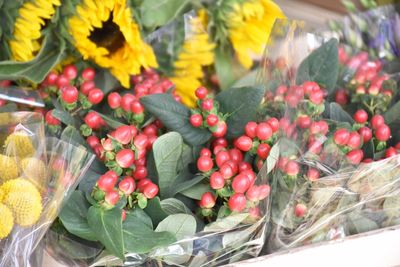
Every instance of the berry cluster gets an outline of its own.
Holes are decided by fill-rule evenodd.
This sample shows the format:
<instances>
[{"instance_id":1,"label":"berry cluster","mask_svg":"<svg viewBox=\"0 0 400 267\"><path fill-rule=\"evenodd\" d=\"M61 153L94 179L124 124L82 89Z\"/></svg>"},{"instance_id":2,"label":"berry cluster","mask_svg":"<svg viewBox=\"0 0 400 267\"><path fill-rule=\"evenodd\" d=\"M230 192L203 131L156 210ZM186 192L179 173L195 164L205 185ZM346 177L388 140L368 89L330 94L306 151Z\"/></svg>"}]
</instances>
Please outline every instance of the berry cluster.
<instances>
[{"instance_id":1,"label":"berry cluster","mask_svg":"<svg viewBox=\"0 0 400 267\"><path fill-rule=\"evenodd\" d=\"M218 112L218 102L216 102L205 87L199 87L195 92L195 94L198 99L197 104L198 108L192 110L192 114L190 118L190 122L192 126L197 128L201 127L204 128L209 129L214 137L224 137L227 131L227 125L225 121L225 116Z\"/></svg>"}]
</instances>

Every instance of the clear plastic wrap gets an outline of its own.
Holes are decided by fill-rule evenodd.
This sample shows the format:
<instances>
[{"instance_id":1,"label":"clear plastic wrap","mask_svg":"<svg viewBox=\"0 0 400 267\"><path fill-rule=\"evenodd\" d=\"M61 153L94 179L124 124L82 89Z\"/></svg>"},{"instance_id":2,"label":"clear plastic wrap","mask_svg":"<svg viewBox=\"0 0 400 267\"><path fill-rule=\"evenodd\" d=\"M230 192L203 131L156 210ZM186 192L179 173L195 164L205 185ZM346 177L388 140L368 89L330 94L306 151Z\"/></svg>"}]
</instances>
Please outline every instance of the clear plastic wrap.
<instances>
[{"instance_id":1,"label":"clear plastic wrap","mask_svg":"<svg viewBox=\"0 0 400 267\"><path fill-rule=\"evenodd\" d=\"M10 86L8 87L0 87L0 100L6 101L9 102L13 102L21 104L28 105L32 107L37 107L41 108L45 106L45 105L38 92L33 90L25 90L21 88L19 88L15 86Z\"/></svg>"},{"instance_id":2,"label":"clear plastic wrap","mask_svg":"<svg viewBox=\"0 0 400 267\"><path fill-rule=\"evenodd\" d=\"M55 138L46 137L44 133L44 125L43 118L39 113L23 112L0 113L0 126L2 150L0 157L1 166L0 179L0 201L2 222L0 224L1 229L0 250L0 266L36 266L37 263L30 263L30 257L33 252L57 216L63 204L77 185L94 158L87 150L70 144Z\"/></svg>"}]
</instances>

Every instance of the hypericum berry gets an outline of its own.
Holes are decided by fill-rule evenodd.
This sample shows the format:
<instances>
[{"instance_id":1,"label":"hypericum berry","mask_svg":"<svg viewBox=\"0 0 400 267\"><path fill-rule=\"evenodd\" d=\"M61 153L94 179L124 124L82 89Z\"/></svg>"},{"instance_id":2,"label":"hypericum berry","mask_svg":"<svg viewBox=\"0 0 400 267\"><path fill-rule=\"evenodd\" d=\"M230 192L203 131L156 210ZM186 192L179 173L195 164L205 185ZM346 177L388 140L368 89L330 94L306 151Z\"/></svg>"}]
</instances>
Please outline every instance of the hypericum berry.
<instances>
[{"instance_id":1,"label":"hypericum berry","mask_svg":"<svg viewBox=\"0 0 400 267\"><path fill-rule=\"evenodd\" d=\"M227 129L227 125L225 121L219 121L216 126L216 130L212 132L212 135L215 137L222 137L226 135Z\"/></svg>"},{"instance_id":2,"label":"hypericum berry","mask_svg":"<svg viewBox=\"0 0 400 267\"><path fill-rule=\"evenodd\" d=\"M100 145L100 141L98 137L96 136L92 135L88 137L87 137L86 141L88 145L92 148L96 146L96 145Z\"/></svg>"},{"instance_id":3,"label":"hypericum berry","mask_svg":"<svg viewBox=\"0 0 400 267\"><path fill-rule=\"evenodd\" d=\"M262 141L267 140L272 136L273 132L271 126L267 123L261 123L257 125L256 133L257 137Z\"/></svg>"},{"instance_id":4,"label":"hypericum berry","mask_svg":"<svg viewBox=\"0 0 400 267\"><path fill-rule=\"evenodd\" d=\"M94 152L99 159L103 161L104 159L104 149L102 145L96 145L96 146L92 148Z\"/></svg>"},{"instance_id":5,"label":"hypericum berry","mask_svg":"<svg viewBox=\"0 0 400 267\"><path fill-rule=\"evenodd\" d=\"M128 168L132 166L134 162L135 158L135 156L134 152L130 149L121 149L116 155L116 161L119 166L123 168Z\"/></svg>"},{"instance_id":6,"label":"hypericum berry","mask_svg":"<svg viewBox=\"0 0 400 267\"><path fill-rule=\"evenodd\" d=\"M207 125L211 127L215 126L218 122L219 121L218 116L214 115L215 114L211 114L209 115L208 115L206 119Z\"/></svg>"},{"instance_id":7,"label":"hypericum berry","mask_svg":"<svg viewBox=\"0 0 400 267\"><path fill-rule=\"evenodd\" d=\"M131 105L136 99L137 98L133 95L128 93L123 96L121 100L121 106L124 111L129 112L131 111Z\"/></svg>"},{"instance_id":8,"label":"hypericum berry","mask_svg":"<svg viewBox=\"0 0 400 267\"><path fill-rule=\"evenodd\" d=\"M361 109L359 110L358 110L354 113L353 117L356 122L362 124L366 122L367 122L368 118L368 114L365 110Z\"/></svg>"},{"instance_id":9,"label":"hypericum berry","mask_svg":"<svg viewBox=\"0 0 400 267\"><path fill-rule=\"evenodd\" d=\"M271 118L266 121L271 127L274 133L279 130L279 120L276 118L273 117Z\"/></svg>"},{"instance_id":10,"label":"hypericum berry","mask_svg":"<svg viewBox=\"0 0 400 267\"><path fill-rule=\"evenodd\" d=\"M96 73L94 69L92 68L88 68L84 69L81 75L84 80L87 81L93 81L95 77Z\"/></svg>"},{"instance_id":11,"label":"hypericum berry","mask_svg":"<svg viewBox=\"0 0 400 267\"><path fill-rule=\"evenodd\" d=\"M216 199L214 195L210 192L205 192L202 196L200 202L199 200L199 205L201 208L210 209L214 207L215 205Z\"/></svg>"},{"instance_id":12,"label":"hypericum berry","mask_svg":"<svg viewBox=\"0 0 400 267\"><path fill-rule=\"evenodd\" d=\"M247 199L250 201L254 202L259 200L260 192L260 188L258 186L254 185L253 185L247 190L246 195Z\"/></svg>"},{"instance_id":13,"label":"hypericum berry","mask_svg":"<svg viewBox=\"0 0 400 267\"><path fill-rule=\"evenodd\" d=\"M382 141L383 142L387 141L390 137L391 136L391 132L390 127L385 124L383 124L379 126L375 129L375 136L378 141Z\"/></svg>"},{"instance_id":14,"label":"hypericum berry","mask_svg":"<svg viewBox=\"0 0 400 267\"><path fill-rule=\"evenodd\" d=\"M51 110L47 112L45 116L45 120L48 125L60 125L61 123L58 119L53 116L52 113L53 110Z\"/></svg>"},{"instance_id":15,"label":"hypericum berry","mask_svg":"<svg viewBox=\"0 0 400 267\"><path fill-rule=\"evenodd\" d=\"M359 135L360 134L363 139L363 143L366 143L371 140L372 136L372 130L369 128L365 126L361 128L358 131Z\"/></svg>"},{"instance_id":16,"label":"hypericum berry","mask_svg":"<svg viewBox=\"0 0 400 267\"><path fill-rule=\"evenodd\" d=\"M256 179L256 175L254 171L250 168L251 169L241 170L240 169L240 174L247 176L247 177L249 180L251 185L254 184L254 183Z\"/></svg>"},{"instance_id":17,"label":"hypericum berry","mask_svg":"<svg viewBox=\"0 0 400 267\"><path fill-rule=\"evenodd\" d=\"M209 150L211 149L206 148L202 148L200 152L200 156L209 157L213 156L212 155L211 151Z\"/></svg>"},{"instance_id":18,"label":"hypericum berry","mask_svg":"<svg viewBox=\"0 0 400 267\"><path fill-rule=\"evenodd\" d=\"M297 107L297 106L300 101L299 97L295 94L294 93L290 93L285 96L285 100L288 105L290 108L294 108Z\"/></svg>"},{"instance_id":19,"label":"hypericum berry","mask_svg":"<svg viewBox=\"0 0 400 267\"><path fill-rule=\"evenodd\" d=\"M225 151L226 149L227 148L221 145L218 145L214 147L213 150L213 154L216 155L221 151Z\"/></svg>"},{"instance_id":20,"label":"hypericum berry","mask_svg":"<svg viewBox=\"0 0 400 267\"><path fill-rule=\"evenodd\" d=\"M321 152L323 147L322 144L323 144L321 140L316 139L311 139L307 145L309 152L317 155Z\"/></svg>"},{"instance_id":21,"label":"hypericum berry","mask_svg":"<svg viewBox=\"0 0 400 267\"><path fill-rule=\"evenodd\" d=\"M132 126L125 125L118 127L115 131L114 138L120 143L124 145L129 144L132 140L134 136L133 136L131 127Z\"/></svg>"},{"instance_id":22,"label":"hypericum berry","mask_svg":"<svg viewBox=\"0 0 400 267\"><path fill-rule=\"evenodd\" d=\"M364 156L364 154L362 150L360 149L355 149L357 150L353 150L347 153L346 158L348 159L350 163L355 165L359 164L362 160Z\"/></svg>"},{"instance_id":23,"label":"hypericum berry","mask_svg":"<svg viewBox=\"0 0 400 267\"><path fill-rule=\"evenodd\" d=\"M287 90L288 92L288 87L284 85L279 85L276 89L275 93L278 95L282 95L286 94Z\"/></svg>"},{"instance_id":24,"label":"hypericum berry","mask_svg":"<svg viewBox=\"0 0 400 267\"><path fill-rule=\"evenodd\" d=\"M212 173L210 177L210 185L212 189L217 190L223 188L225 184L225 182L224 178L220 172L216 171L217 172Z\"/></svg>"},{"instance_id":25,"label":"hypericum berry","mask_svg":"<svg viewBox=\"0 0 400 267\"><path fill-rule=\"evenodd\" d=\"M84 120L85 122L91 129L96 130L102 127L105 123L101 116L96 112L92 111L85 116Z\"/></svg>"},{"instance_id":26,"label":"hypericum berry","mask_svg":"<svg viewBox=\"0 0 400 267\"><path fill-rule=\"evenodd\" d=\"M158 129L156 125L154 124L149 124L151 125L148 125L143 129L143 133L148 136L153 135L157 135Z\"/></svg>"},{"instance_id":27,"label":"hypericum berry","mask_svg":"<svg viewBox=\"0 0 400 267\"><path fill-rule=\"evenodd\" d=\"M220 167L227 161L231 159L230 156L229 152L224 150L219 151L216 155L215 160L218 167Z\"/></svg>"},{"instance_id":28,"label":"hypericum berry","mask_svg":"<svg viewBox=\"0 0 400 267\"><path fill-rule=\"evenodd\" d=\"M359 148L361 145L361 135L356 132L352 132L351 134L350 132L349 138L347 144L350 148L355 149Z\"/></svg>"},{"instance_id":29,"label":"hypericum berry","mask_svg":"<svg viewBox=\"0 0 400 267\"><path fill-rule=\"evenodd\" d=\"M116 172L106 172L106 173L100 176L98 181L97 184L99 189L104 191L107 192L113 190L118 179L118 176L114 173Z\"/></svg>"},{"instance_id":30,"label":"hypericum berry","mask_svg":"<svg viewBox=\"0 0 400 267\"><path fill-rule=\"evenodd\" d=\"M320 175L319 171L317 169L313 168L309 168L307 172L307 178L311 181L315 181L319 179Z\"/></svg>"},{"instance_id":31,"label":"hypericum berry","mask_svg":"<svg viewBox=\"0 0 400 267\"><path fill-rule=\"evenodd\" d=\"M108 191L105 196L105 202L108 204L113 206L117 204L120 199L119 193L115 190L111 190L113 191Z\"/></svg>"},{"instance_id":32,"label":"hypericum berry","mask_svg":"<svg viewBox=\"0 0 400 267\"><path fill-rule=\"evenodd\" d=\"M129 195L133 193L135 190L135 182L133 178L128 176L129 177L124 177L119 183L119 190L123 192L125 195Z\"/></svg>"},{"instance_id":33,"label":"hypericum berry","mask_svg":"<svg viewBox=\"0 0 400 267\"><path fill-rule=\"evenodd\" d=\"M258 200L261 200L269 196L271 189L270 185L264 184L259 186L259 193Z\"/></svg>"},{"instance_id":34,"label":"hypericum berry","mask_svg":"<svg viewBox=\"0 0 400 267\"><path fill-rule=\"evenodd\" d=\"M78 71L75 65L68 65L64 67L63 71L63 75L64 75L70 80L72 80L76 78L78 74Z\"/></svg>"},{"instance_id":35,"label":"hypericum berry","mask_svg":"<svg viewBox=\"0 0 400 267\"><path fill-rule=\"evenodd\" d=\"M235 175L234 167L233 167L229 164L228 163L224 163L220 168L219 172L221 173L225 180L229 179Z\"/></svg>"},{"instance_id":36,"label":"hypericum berry","mask_svg":"<svg viewBox=\"0 0 400 267\"><path fill-rule=\"evenodd\" d=\"M247 136L243 135L244 136L240 136L235 142L235 147L241 150L242 151L246 152L250 150L251 150L252 146L253 146L253 142L251 138Z\"/></svg>"},{"instance_id":37,"label":"hypericum berry","mask_svg":"<svg viewBox=\"0 0 400 267\"><path fill-rule=\"evenodd\" d=\"M256 131L258 124L256 122L252 121L251 121L247 123L245 127L245 133L248 137L253 138L257 137L256 136Z\"/></svg>"},{"instance_id":38,"label":"hypericum berry","mask_svg":"<svg viewBox=\"0 0 400 267\"><path fill-rule=\"evenodd\" d=\"M148 141L148 137L144 134L140 134L135 137L133 142L135 147L139 149L146 149L148 145L149 139Z\"/></svg>"},{"instance_id":39,"label":"hypericum berry","mask_svg":"<svg viewBox=\"0 0 400 267\"><path fill-rule=\"evenodd\" d=\"M322 103L324 100L324 92L321 90L315 90L317 91L313 91L309 96L311 102L318 105Z\"/></svg>"},{"instance_id":40,"label":"hypericum berry","mask_svg":"<svg viewBox=\"0 0 400 267\"><path fill-rule=\"evenodd\" d=\"M297 122L298 126L302 129L306 129L309 128L311 124L311 120L309 116L307 115L301 115L297 118Z\"/></svg>"},{"instance_id":41,"label":"hypericum berry","mask_svg":"<svg viewBox=\"0 0 400 267\"><path fill-rule=\"evenodd\" d=\"M69 80L65 75L62 74L58 76L56 84L58 88L60 88L70 85L70 81Z\"/></svg>"},{"instance_id":42,"label":"hypericum berry","mask_svg":"<svg viewBox=\"0 0 400 267\"><path fill-rule=\"evenodd\" d=\"M371 119L371 121L370 121L372 129L375 129L376 131L377 128L385 123L384 118L382 115L374 115Z\"/></svg>"},{"instance_id":43,"label":"hypericum berry","mask_svg":"<svg viewBox=\"0 0 400 267\"><path fill-rule=\"evenodd\" d=\"M203 122L203 118L201 114L194 114L190 116L190 122L193 127L197 128L201 126Z\"/></svg>"},{"instance_id":44,"label":"hypericum berry","mask_svg":"<svg viewBox=\"0 0 400 267\"><path fill-rule=\"evenodd\" d=\"M146 178L142 179L140 179L137 183L137 188L140 192L144 192L143 191L146 185L147 186L149 184L153 183L152 182L150 179Z\"/></svg>"},{"instance_id":45,"label":"hypericum berry","mask_svg":"<svg viewBox=\"0 0 400 267\"><path fill-rule=\"evenodd\" d=\"M243 211L246 207L247 200L244 194L240 193L236 193L230 197L228 201L228 205L230 209L234 212L239 212Z\"/></svg>"},{"instance_id":46,"label":"hypericum berry","mask_svg":"<svg viewBox=\"0 0 400 267\"><path fill-rule=\"evenodd\" d=\"M268 144L264 143L262 143L258 146L257 150L257 154L260 158L264 160L265 159L267 158L270 152L271 148Z\"/></svg>"},{"instance_id":47,"label":"hypericum berry","mask_svg":"<svg viewBox=\"0 0 400 267\"><path fill-rule=\"evenodd\" d=\"M295 207L294 212L296 217L300 217L298 218L304 217L307 212L307 208L304 204L300 203L298 203Z\"/></svg>"},{"instance_id":48,"label":"hypericum berry","mask_svg":"<svg viewBox=\"0 0 400 267\"><path fill-rule=\"evenodd\" d=\"M310 94L315 91L319 91L320 89L319 85L315 82L311 81L305 81L302 85L303 88L305 93L308 94Z\"/></svg>"},{"instance_id":49,"label":"hypericum berry","mask_svg":"<svg viewBox=\"0 0 400 267\"><path fill-rule=\"evenodd\" d=\"M228 151L230 156L230 159L238 164L243 161L244 155L243 157L243 153L240 150L236 148L233 148Z\"/></svg>"},{"instance_id":50,"label":"hypericum berry","mask_svg":"<svg viewBox=\"0 0 400 267\"><path fill-rule=\"evenodd\" d=\"M102 142L102 145L105 151L113 151L115 147L114 146L112 139L108 138L106 140L105 138Z\"/></svg>"},{"instance_id":51,"label":"hypericum berry","mask_svg":"<svg viewBox=\"0 0 400 267\"><path fill-rule=\"evenodd\" d=\"M240 174L236 176L235 176L232 182L232 189L233 189L235 193L244 193L247 191L251 184L249 178L246 176L248 175Z\"/></svg>"},{"instance_id":52,"label":"hypericum berry","mask_svg":"<svg viewBox=\"0 0 400 267\"><path fill-rule=\"evenodd\" d=\"M385 158L393 157L394 156L398 155L398 153L397 149L393 147L389 147L385 152Z\"/></svg>"},{"instance_id":53,"label":"hypericum berry","mask_svg":"<svg viewBox=\"0 0 400 267\"><path fill-rule=\"evenodd\" d=\"M300 168L299 164L295 161L293 160L289 160L291 161L288 161L285 167L285 173L290 176L295 176L299 173L300 169Z\"/></svg>"},{"instance_id":54,"label":"hypericum berry","mask_svg":"<svg viewBox=\"0 0 400 267\"><path fill-rule=\"evenodd\" d=\"M51 86L52 86L56 85L58 77L58 74L54 72L50 72L47 76L46 79L46 83ZM6 86L1 86L4 87L8 87Z\"/></svg>"},{"instance_id":55,"label":"hypericum berry","mask_svg":"<svg viewBox=\"0 0 400 267\"><path fill-rule=\"evenodd\" d=\"M150 183L145 186L144 185L143 192L144 196L149 199L152 199L158 194L159 190L158 186L157 185L153 183Z\"/></svg>"},{"instance_id":56,"label":"hypericum berry","mask_svg":"<svg viewBox=\"0 0 400 267\"><path fill-rule=\"evenodd\" d=\"M147 168L146 166L136 165L134 166L136 166L135 170L133 174L133 177L138 180L146 178L148 174Z\"/></svg>"},{"instance_id":57,"label":"hypericum berry","mask_svg":"<svg viewBox=\"0 0 400 267\"><path fill-rule=\"evenodd\" d=\"M228 141L225 138L221 137L217 138L212 142L212 147L220 146L225 147L229 146L228 145Z\"/></svg>"},{"instance_id":58,"label":"hypericum berry","mask_svg":"<svg viewBox=\"0 0 400 267\"><path fill-rule=\"evenodd\" d=\"M103 91L97 88L93 88L95 89L90 90L88 96L88 101L93 104L98 104L103 100L104 96L104 95Z\"/></svg>"},{"instance_id":59,"label":"hypericum berry","mask_svg":"<svg viewBox=\"0 0 400 267\"><path fill-rule=\"evenodd\" d=\"M214 105L214 100L210 98L208 99L203 100L201 104L201 108L206 111L211 111L213 109Z\"/></svg>"},{"instance_id":60,"label":"hypericum berry","mask_svg":"<svg viewBox=\"0 0 400 267\"><path fill-rule=\"evenodd\" d=\"M259 218L260 218L261 214L260 209L259 207L252 207L248 209L249 216L256 219Z\"/></svg>"},{"instance_id":61,"label":"hypericum berry","mask_svg":"<svg viewBox=\"0 0 400 267\"><path fill-rule=\"evenodd\" d=\"M94 81L87 81L83 82L80 86L80 88L79 88L81 93L87 96L91 90L95 88L95 84Z\"/></svg>"},{"instance_id":62,"label":"hypericum berry","mask_svg":"<svg viewBox=\"0 0 400 267\"><path fill-rule=\"evenodd\" d=\"M131 111L135 114L142 114L144 112L144 108L142 104L141 104L139 100L134 100L133 102L132 100L131 107Z\"/></svg>"},{"instance_id":63,"label":"hypericum berry","mask_svg":"<svg viewBox=\"0 0 400 267\"><path fill-rule=\"evenodd\" d=\"M213 161L210 157L206 157L202 156L197 160L197 168L202 172L206 172L210 171L213 167Z\"/></svg>"},{"instance_id":64,"label":"hypericum berry","mask_svg":"<svg viewBox=\"0 0 400 267\"><path fill-rule=\"evenodd\" d=\"M240 162L239 161L238 166L239 172L243 172L248 170L252 170L251 164L247 162L242 162L244 161Z\"/></svg>"},{"instance_id":65,"label":"hypericum berry","mask_svg":"<svg viewBox=\"0 0 400 267\"><path fill-rule=\"evenodd\" d=\"M335 102L341 105L346 105L348 103L349 99L349 97L345 89L340 89L336 91L335 98Z\"/></svg>"},{"instance_id":66,"label":"hypericum berry","mask_svg":"<svg viewBox=\"0 0 400 267\"><path fill-rule=\"evenodd\" d=\"M78 99L79 93L76 87L74 86L65 86L61 88L61 97L63 101L69 104L75 103Z\"/></svg>"},{"instance_id":67,"label":"hypericum berry","mask_svg":"<svg viewBox=\"0 0 400 267\"><path fill-rule=\"evenodd\" d=\"M349 139L350 135L349 131L346 129L338 129L334 134L333 138L335 143L342 146L346 145Z\"/></svg>"},{"instance_id":68,"label":"hypericum berry","mask_svg":"<svg viewBox=\"0 0 400 267\"><path fill-rule=\"evenodd\" d=\"M205 99L206 95L207 97L208 91L205 87L200 87L196 89L195 94L197 98L201 100Z\"/></svg>"}]
</instances>

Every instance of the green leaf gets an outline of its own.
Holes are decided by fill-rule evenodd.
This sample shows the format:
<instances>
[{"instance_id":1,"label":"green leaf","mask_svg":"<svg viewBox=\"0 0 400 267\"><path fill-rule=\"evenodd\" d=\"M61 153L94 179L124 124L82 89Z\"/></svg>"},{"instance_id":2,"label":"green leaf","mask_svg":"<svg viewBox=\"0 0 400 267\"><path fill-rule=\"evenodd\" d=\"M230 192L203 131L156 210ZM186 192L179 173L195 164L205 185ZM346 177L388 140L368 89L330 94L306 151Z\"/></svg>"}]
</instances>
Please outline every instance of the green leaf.
<instances>
[{"instance_id":1,"label":"green leaf","mask_svg":"<svg viewBox=\"0 0 400 267\"><path fill-rule=\"evenodd\" d=\"M60 214L59 217L65 228L71 233L86 240L97 241L97 235L90 227L88 223L87 216L90 205L86 200L84 194L80 191L74 191L71 196L69 200L67 201Z\"/></svg>"},{"instance_id":2,"label":"green leaf","mask_svg":"<svg viewBox=\"0 0 400 267\"><path fill-rule=\"evenodd\" d=\"M363 233L366 232L374 230L379 229L379 227L377 223L365 217L360 214L356 213L350 213L349 217L351 221L354 226L356 232L352 233L353 234Z\"/></svg>"},{"instance_id":3,"label":"green leaf","mask_svg":"<svg viewBox=\"0 0 400 267\"><path fill-rule=\"evenodd\" d=\"M257 82L257 78L260 71L260 68L258 68L251 71L241 78L235 82L232 86L233 87L241 87L254 86Z\"/></svg>"},{"instance_id":4,"label":"green leaf","mask_svg":"<svg viewBox=\"0 0 400 267\"><path fill-rule=\"evenodd\" d=\"M303 60L298 69L296 80L296 84L301 84L306 81L314 81L316 82L325 88L330 92L334 91L338 76L339 72L338 51L338 41L333 38L327 42L322 45L317 49L312 52L308 57Z\"/></svg>"},{"instance_id":5,"label":"green leaf","mask_svg":"<svg viewBox=\"0 0 400 267\"><path fill-rule=\"evenodd\" d=\"M223 90L229 88L234 83L235 79L233 70L232 66L233 66L231 51L229 50L223 51L222 47L215 49L215 68L218 79L220 86Z\"/></svg>"},{"instance_id":6,"label":"green leaf","mask_svg":"<svg viewBox=\"0 0 400 267\"><path fill-rule=\"evenodd\" d=\"M28 62L20 62L6 61L0 62L0 79L10 79L8 80L26 79L34 83L39 83L44 80L47 74L59 63L62 58L65 47L65 41L54 34L50 32L45 38L43 42L43 46L37 56L32 60Z\"/></svg>"},{"instance_id":7,"label":"green leaf","mask_svg":"<svg viewBox=\"0 0 400 267\"><path fill-rule=\"evenodd\" d=\"M169 198L161 201L161 207L163 211L169 215L181 213L184 214L192 214L192 213L189 208L187 208L185 204L181 201L177 199L173 198Z\"/></svg>"},{"instance_id":8,"label":"green leaf","mask_svg":"<svg viewBox=\"0 0 400 267\"><path fill-rule=\"evenodd\" d=\"M149 29L149 30L153 30L158 27L166 24L171 21L178 16L184 11L186 6L191 2L187 0L147 0L143 2L140 8L141 21L145 27Z\"/></svg>"},{"instance_id":9,"label":"green leaf","mask_svg":"<svg viewBox=\"0 0 400 267\"><path fill-rule=\"evenodd\" d=\"M158 183L160 191L160 195L163 197L166 197L170 191L171 186L172 186L177 175L177 168L180 158L182 154L183 144L183 140L179 133L174 132L170 132L163 135L158 138L153 145L153 153L156 167L158 175Z\"/></svg>"},{"instance_id":10,"label":"green leaf","mask_svg":"<svg viewBox=\"0 0 400 267\"><path fill-rule=\"evenodd\" d=\"M124 243L126 251L130 253L148 253L153 249L157 247L162 247L167 246L172 243L176 241L175 236L171 233L165 231L161 232L156 232L145 222L149 219L142 216L144 214L132 212L134 213L128 213L125 222L123 223L123 227Z\"/></svg>"},{"instance_id":11,"label":"green leaf","mask_svg":"<svg viewBox=\"0 0 400 267\"><path fill-rule=\"evenodd\" d=\"M93 189L101 174L100 174L89 168L85 174L85 175L79 184L79 190L84 191L82 192L87 192L91 193Z\"/></svg>"},{"instance_id":12,"label":"green leaf","mask_svg":"<svg viewBox=\"0 0 400 267\"><path fill-rule=\"evenodd\" d=\"M88 217L88 222L93 232L95 232L98 239L106 248L112 254L121 259L124 259L124 244L122 228L122 214L121 210L116 208L109 210L105 210L100 207L95 207L93 206L89 208Z\"/></svg>"},{"instance_id":13,"label":"green leaf","mask_svg":"<svg viewBox=\"0 0 400 267\"><path fill-rule=\"evenodd\" d=\"M386 111L384 115L385 123L389 125L394 122L398 120L399 119L400 109L400 101L397 102L397 103L393 105L390 109Z\"/></svg>"},{"instance_id":14,"label":"green leaf","mask_svg":"<svg viewBox=\"0 0 400 267\"><path fill-rule=\"evenodd\" d=\"M207 192L211 192L212 189L211 188L209 184L205 184L199 183L185 190L180 192L181 194L185 196L193 199L200 200L203 194Z\"/></svg>"},{"instance_id":15,"label":"green leaf","mask_svg":"<svg viewBox=\"0 0 400 267\"><path fill-rule=\"evenodd\" d=\"M61 140L62 140L66 142L71 143L75 145L81 145L86 147L87 149L88 147L88 145L85 140L77 129L73 126L70 126L70 125L66 127L61 134Z\"/></svg>"},{"instance_id":16,"label":"green leaf","mask_svg":"<svg viewBox=\"0 0 400 267\"><path fill-rule=\"evenodd\" d=\"M119 86L119 82L108 70L102 69L96 72L96 76L94 81L96 85L96 87L100 89L106 94L115 89Z\"/></svg>"},{"instance_id":17,"label":"green leaf","mask_svg":"<svg viewBox=\"0 0 400 267\"><path fill-rule=\"evenodd\" d=\"M185 237L189 237L193 236L196 232L196 222L195 218L191 215L185 214L174 214L169 216L159 223L155 231L158 232L166 231L172 233L176 238L178 240L184 239Z\"/></svg>"},{"instance_id":18,"label":"green leaf","mask_svg":"<svg viewBox=\"0 0 400 267\"><path fill-rule=\"evenodd\" d=\"M240 224L247 218L249 214L247 213L237 213L239 214L234 214L226 217L224 218L218 219L214 222L207 225L204 229L205 232L216 232L229 230L234 228Z\"/></svg>"},{"instance_id":19,"label":"green leaf","mask_svg":"<svg viewBox=\"0 0 400 267\"><path fill-rule=\"evenodd\" d=\"M332 102L331 104L330 102L329 109L330 119L337 122L346 122L350 124L350 125L354 124L354 121L350 114L349 114L338 104L334 102Z\"/></svg>"},{"instance_id":20,"label":"green leaf","mask_svg":"<svg viewBox=\"0 0 400 267\"><path fill-rule=\"evenodd\" d=\"M147 206L144 210L150 217L153 223L153 225L158 225L159 223L160 222L168 216L168 214L162 209L160 199L159 197L156 197L148 201Z\"/></svg>"},{"instance_id":21,"label":"green leaf","mask_svg":"<svg viewBox=\"0 0 400 267\"><path fill-rule=\"evenodd\" d=\"M205 179L205 177L201 175L197 176L192 178L192 179L182 182L177 183L172 186L171 189L172 190L170 195L173 196L192 187L193 186L201 182Z\"/></svg>"},{"instance_id":22,"label":"green leaf","mask_svg":"<svg viewBox=\"0 0 400 267\"><path fill-rule=\"evenodd\" d=\"M72 126L76 124L75 120L68 112L61 110L55 109L52 111L52 115L56 118L58 119L63 123L67 125L72 125Z\"/></svg>"},{"instance_id":23,"label":"green leaf","mask_svg":"<svg viewBox=\"0 0 400 267\"><path fill-rule=\"evenodd\" d=\"M190 124L189 120L191 113L189 109L183 105L175 101L171 94L154 94L148 96L142 97L140 100L144 106L146 110L156 117L171 131L175 131L181 134L185 142L193 146L205 144L211 137L211 134L208 130L199 128L195 128Z\"/></svg>"},{"instance_id":24,"label":"green leaf","mask_svg":"<svg viewBox=\"0 0 400 267\"><path fill-rule=\"evenodd\" d=\"M267 174L271 172L274 168L279 158L280 153L279 150L279 143L275 143L277 144L274 144L270 151L270 152L267 158Z\"/></svg>"},{"instance_id":25,"label":"green leaf","mask_svg":"<svg viewBox=\"0 0 400 267\"><path fill-rule=\"evenodd\" d=\"M120 122L106 115L99 113L97 113L101 116L108 126L114 129L115 129L122 126L127 125L125 124Z\"/></svg>"},{"instance_id":26,"label":"green leaf","mask_svg":"<svg viewBox=\"0 0 400 267\"><path fill-rule=\"evenodd\" d=\"M216 100L217 100L220 106L220 112L225 114L229 114L229 118L227 120L228 127L227 138L234 138L238 137L243 134L245 125L250 121L256 120L256 116L257 110L261 102L264 95L264 91L262 88L248 87L242 87L238 88L233 88L223 91L216 96Z\"/></svg>"}]
</instances>

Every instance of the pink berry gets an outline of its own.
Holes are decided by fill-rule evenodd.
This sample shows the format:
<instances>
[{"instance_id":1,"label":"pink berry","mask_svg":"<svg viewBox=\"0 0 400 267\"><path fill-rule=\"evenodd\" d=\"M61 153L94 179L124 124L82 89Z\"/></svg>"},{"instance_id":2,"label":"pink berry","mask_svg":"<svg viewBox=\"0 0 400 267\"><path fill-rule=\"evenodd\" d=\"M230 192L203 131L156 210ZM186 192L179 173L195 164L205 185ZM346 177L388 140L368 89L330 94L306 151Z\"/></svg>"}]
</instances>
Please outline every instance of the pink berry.
<instances>
[{"instance_id":1,"label":"pink berry","mask_svg":"<svg viewBox=\"0 0 400 267\"><path fill-rule=\"evenodd\" d=\"M230 209L234 212L239 212L243 211L246 207L247 200L244 194L240 193L236 193L230 197L228 201L228 205Z\"/></svg>"}]
</instances>

